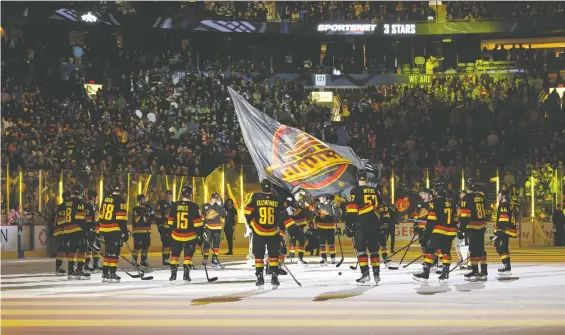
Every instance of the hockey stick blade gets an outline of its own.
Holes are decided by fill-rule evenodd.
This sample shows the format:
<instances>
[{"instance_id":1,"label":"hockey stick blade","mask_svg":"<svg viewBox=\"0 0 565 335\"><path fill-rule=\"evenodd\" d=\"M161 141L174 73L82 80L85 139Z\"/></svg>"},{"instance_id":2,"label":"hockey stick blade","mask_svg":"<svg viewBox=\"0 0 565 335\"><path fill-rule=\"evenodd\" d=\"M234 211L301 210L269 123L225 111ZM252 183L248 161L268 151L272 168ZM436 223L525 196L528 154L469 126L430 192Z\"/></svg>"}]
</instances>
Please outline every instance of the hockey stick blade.
<instances>
[{"instance_id":1,"label":"hockey stick blade","mask_svg":"<svg viewBox=\"0 0 565 335\"><path fill-rule=\"evenodd\" d=\"M218 277L214 277L206 279L209 281L207 282L214 282L218 280Z\"/></svg>"},{"instance_id":2,"label":"hockey stick blade","mask_svg":"<svg viewBox=\"0 0 565 335\"><path fill-rule=\"evenodd\" d=\"M387 269L392 270L397 270L400 268L397 266L390 266L388 267L387 268Z\"/></svg>"},{"instance_id":3,"label":"hockey stick blade","mask_svg":"<svg viewBox=\"0 0 565 335\"><path fill-rule=\"evenodd\" d=\"M142 275L141 280L153 280L153 276L143 277Z\"/></svg>"},{"instance_id":4,"label":"hockey stick blade","mask_svg":"<svg viewBox=\"0 0 565 335\"><path fill-rule=\"evenodd\" d=\"M336 268L340 267L344 261L344 258L343 258L336 264Z\"/></svg>"}]
</instances>

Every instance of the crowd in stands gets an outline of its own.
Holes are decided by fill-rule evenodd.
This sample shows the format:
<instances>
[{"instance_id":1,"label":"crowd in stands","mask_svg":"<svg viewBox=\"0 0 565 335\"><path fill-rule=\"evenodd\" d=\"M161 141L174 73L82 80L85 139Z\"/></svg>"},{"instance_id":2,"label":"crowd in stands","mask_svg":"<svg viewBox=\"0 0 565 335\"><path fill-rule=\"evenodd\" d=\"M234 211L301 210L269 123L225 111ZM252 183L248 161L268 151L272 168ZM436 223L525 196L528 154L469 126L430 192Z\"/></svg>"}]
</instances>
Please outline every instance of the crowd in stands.
<instances>
[{"instance_id":1,"label":"crowd in stands","mask_svg":"<svg viewBox=\"0 0 565 335\"><path fill-rule=\"evenodd\" d=\"M548 77L524 74L503 76L479 75L438 77L426 85L385 85L341 93L343 121L337 125L330 122L330 109L313 104L308 98L308 92L298 83L278 80L271 86L267 80L246 79L236 74L228 74L213 66L205 72L190 71L183 75L172 76L170 71L177 66L186 70L192 61L188 53L152 55L138 53L122 54L118 59L121 71L91 71L85 79L83 71L72 70L67 81L54 80L61 75L59 65L47 61L49 53L40 45L27 45L20 39L3 45L2 74L2 162L16 178L18 170L85 170L111 174L140 172L155 174L206 176L222 163L231 166L252 163L245 147L227 90L229 85L242 94L255 106L281 122L298 127L328 142L350 146L362 156L384 167L385 176L396 174L397 192L408 191L422 184L425 168L430 168L430 177L459 181L462 172L479 180L487 180L494 175L496 167L505 167L500 171L509 187L527 199L529 176L536 171L541 198L547 197L546 188L555 188L555 181L548 177L565 159L565 115L556 93L552 94L542 103L539 99ZM98 92L87 92L83 86L93 80L104 85ZM389 179L383 179L383 188L390 188ZM522 169L526 161L531 171Z\"/></svg>"}]
</instances>

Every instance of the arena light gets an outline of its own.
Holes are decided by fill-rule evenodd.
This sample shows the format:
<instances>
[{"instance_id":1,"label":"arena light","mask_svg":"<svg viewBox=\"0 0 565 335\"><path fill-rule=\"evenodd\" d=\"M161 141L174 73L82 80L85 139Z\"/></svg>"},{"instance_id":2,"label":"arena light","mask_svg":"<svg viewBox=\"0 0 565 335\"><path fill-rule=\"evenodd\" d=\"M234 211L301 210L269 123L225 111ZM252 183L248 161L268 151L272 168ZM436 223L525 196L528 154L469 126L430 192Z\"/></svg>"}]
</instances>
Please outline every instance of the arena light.
<instances>
[{"instance_id":1,"label":"arena light","mask_svg":"<svg viewBox=\"0 0 565 335\"><path fill-rule=\"evenodd\" d=\"M20 211L23 212L23 172L21 169L18 174L19 182L18 180L19 186L19 198L18 196L19 201Z\"/></svg>"},{"instance_id":2,"label":"arena light","mask_svg":"<svg viewBox=\"0 0 565 335\"><path fill-rule=\"evenodd\" d=\"M89 12L86 14L81 16L81 20L84 22L90 23L94 23L98 20L96 16L95 16L90 12Z\"/></svg>"},{"instance_id":3,"label":"arena light","mask_svg":"<svg viewBox=\"0 0 565 335\"><path fill-rule=\"evenodd\" d=\"M102 202L104 197L103 196L103 186L104 184L103 175L100 176L99 185L99 198L98 196L99 202L99 207L103 206L102 205Z\"/></svg>"}]
</instances>

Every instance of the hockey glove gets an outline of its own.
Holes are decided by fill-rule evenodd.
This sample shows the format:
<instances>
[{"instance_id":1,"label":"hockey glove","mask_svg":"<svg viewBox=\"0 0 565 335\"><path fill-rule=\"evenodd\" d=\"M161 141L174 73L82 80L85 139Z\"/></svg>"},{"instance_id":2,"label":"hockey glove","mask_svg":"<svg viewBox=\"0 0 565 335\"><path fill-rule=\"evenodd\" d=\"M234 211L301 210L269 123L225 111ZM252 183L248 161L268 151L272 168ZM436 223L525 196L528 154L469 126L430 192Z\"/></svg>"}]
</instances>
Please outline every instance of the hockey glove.
<instances>
[{"instance_id":1,"label":"hockey glove","mask_svg":"<svg viewBox=\"0 0 565 335\"><path fill-rule=\"evenodd\" d=\"M457 239L462 240L464 240L465 236L466 235L462 232L464 231L458 230L457 231Z\"/></svg>"},{"instance_id":2,"label":"hockey glove","mask_svg":"<svg viewBox=\"0 0 565 335\"><path fill-rule=\"evenodd\" d=\"M499 239L501 239L505 237L506 235L504 231L502 231L498 230L500 231L496 231L494 235Z\"/></svg>"},{"instance_id":3,"label":"hockey glove","mask_svg":"<svg viewBox=\"0 0 565 335\"><path fill-rule=\"evenodd\" d=\"M345 235L350 238L353 238L354 234L354 230L352 225L346 225L345 230Z\"/></svg>"},{"instance_id":4,"label":"hockey glove","mask_svg":"<svg viewBox=\"0 0 565 335\"><path fill-rule=\"evenodd\" d=\"M130 233L129 230L124 230L126 231L122 231L122 241L123 243L127 243L127 241L128 241L130 237Z\"/></svg>"}]
</instances>

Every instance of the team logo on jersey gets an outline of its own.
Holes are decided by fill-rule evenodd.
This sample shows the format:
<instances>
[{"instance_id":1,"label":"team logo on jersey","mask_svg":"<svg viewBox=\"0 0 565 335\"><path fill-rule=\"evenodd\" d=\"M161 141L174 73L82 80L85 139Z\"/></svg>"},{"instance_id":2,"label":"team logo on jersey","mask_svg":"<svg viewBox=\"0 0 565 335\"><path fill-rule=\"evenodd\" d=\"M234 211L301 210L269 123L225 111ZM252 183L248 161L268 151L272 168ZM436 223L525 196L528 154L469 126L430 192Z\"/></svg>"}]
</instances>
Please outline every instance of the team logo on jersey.
<instances>
[{"instance_id":1,"label":"team logo on jersey","mask_svg":"<svg viewBox=\"0 0 565 335\"><path fill-rule=\"evenodd\" d=\"M294 128L281 125L274 134L272 151L273 153L273 163L266 168L267 172L277 178L294 186L299 185L305 189L318 189L323 188L331 184L340 179L352 162L341 156L329 146L323 142L306 133Z\"/></svg>"},{"instance_id":2,"label":"team logo on jersey","mask_svg":"<svg viewBox=\"0 0 565 335\"><path fill-rule=\"evenodd\" d=\"M396 200L395 204L396 208L399 213L403 213L407 211L410 207L410 201L408 197L404 197Z\"/></svg>"}]
</instances>

